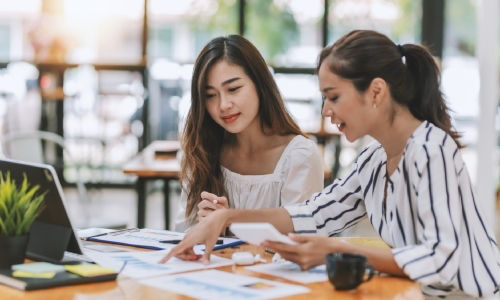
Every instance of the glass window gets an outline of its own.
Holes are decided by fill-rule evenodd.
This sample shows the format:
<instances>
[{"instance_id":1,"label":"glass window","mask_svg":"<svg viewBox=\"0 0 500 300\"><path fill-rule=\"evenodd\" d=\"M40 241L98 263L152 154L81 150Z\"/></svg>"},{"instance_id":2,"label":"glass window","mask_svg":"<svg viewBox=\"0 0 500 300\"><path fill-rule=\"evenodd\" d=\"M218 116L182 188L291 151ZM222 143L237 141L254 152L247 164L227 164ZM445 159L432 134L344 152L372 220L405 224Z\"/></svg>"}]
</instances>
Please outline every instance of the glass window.
<instances>
[{"instance_id":1,"label":"glass window","mask_svg":"<svg viewBox=\"0 0 500 300\"><path fill-rule=\"evenodd\" d=\"M316 61L317 56L321 48L321 22L324 9L323 0L254 0L246 2L245 36L254 43L269 64L276 66L291 67L313 67Z\"/></svg>"},{"instance_id":2,"label":"glass window","mask_svg":"<svg viewBox=\"0 0 500 300\"><path fill-rule=\"evenodd\" d=\"M329 30L328 43L332 43L345 34L355 29L366 29L375 30L385 34L396 42L401 43L409 42L414 43L420 41L421 26L422 4L422 0L331 0L329 8Z\"/></svg>"},{"instance_id":3,"label":"glass window","mask_svg":"<svg viewBox=\"0 0 500 300\"><path fill-rule=\"evenodd\" d=\"M0 1L0 36L4 42L0 43L0 57L7 56L7 60L33 60L59 62L84 62L129 63L139 61L142 57L141 41L144 0L90 0L86 1L72 0L21 0L17 1Z\"/></svg>"},{"instance_id":4,"label":"glass window","mask_svg":"<svg viewBox=\"0 0 500 300\"><path fill-rule=\"evenodd\" d=\"M321 95L319 91L317 76L305 74L275 74L274 77L280 90L281 94L285 101L287 108L301 129L306 132L316 132L320 130L321 124Z\"/></svg>"},{"instance_id":5,"label":"glass window","mask_svg":"<svg viewBox=\"0 0 500 300\"><path fill-rule=\"evenodd\" d=\"M31 48L29 36L29 32L33 29L33 24L35 24L41 10L41 0L21 0L17 1L0 1L0 40L2 41L0 44L0 61L6 62L12 60L20 60L25 58L29 58L31 52Z\"/></svg>"},{"instance_id":6,"label":"glass window","mask_svg":"<svg viewBox=\"0 0 500 300\"><path fill-rule=\"evenodd\" d=\"M479 80L479 70L478 62L475 56L477 35L476 12L476 8L472 0L456 0L454 1L447 1L445 7L445 26L442 68L443 68L442 83L443 91L450 105L454 112L454 116L463 119L477 116L478 112ZM467 86L467 89L459 89L458 86Z\"/></svg>"},{"instance_id":7,"label":"glass window","mask_svg":"<svg viewBox=\"0 0 500 300\"><path fill-rule=\"evenodd\" d=\"M479 64L475 55L477 34L477 25L476 18L477 8L474 1L468 0L445 1L445 21L442 68L442 90L452 111L453 120L457 130L463 133L462 142L469 145L475 144L477 136L476 122L479 111ZM466 89L458 87L468 87Z\"/></svg>"},{"instance_id":8,"label":"glass window","mask_svg":"<svg viewBox=\"0 0 500 300\"><path fill-rule=\"evenodd\" d=\"M8 61L10 57L10 28L9 24L7 24L0 22L0 40L3 41L0 45L0 61Z\"/></svg>"},{"instance_id":9,"label":"glass window","mask_svg":"<svg viewBox=\"0 0 500 300\"><path fill-rule=\"evenodd\" d=\"M238 16L237 12L238 6L238 2L234 0L194 0L188 1L166 0L152 0L148 2L149 32L148 55L152 58L166 58L173 61L184 63L193 63L198 54L208 41L218 36L238 33Z\"/></svg>"}]
</instances>

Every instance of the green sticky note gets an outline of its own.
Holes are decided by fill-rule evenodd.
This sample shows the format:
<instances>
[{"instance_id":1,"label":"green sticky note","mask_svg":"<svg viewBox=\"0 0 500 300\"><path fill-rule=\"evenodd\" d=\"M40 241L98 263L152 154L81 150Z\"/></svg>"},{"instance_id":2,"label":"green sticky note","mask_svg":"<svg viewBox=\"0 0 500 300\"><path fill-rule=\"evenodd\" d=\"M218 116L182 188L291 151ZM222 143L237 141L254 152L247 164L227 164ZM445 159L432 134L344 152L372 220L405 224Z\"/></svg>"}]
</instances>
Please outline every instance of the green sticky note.
<instances>
[{"instance_id":1,"label":"green sticky note","mask_svg":"<svg viewBox=\"0 0 500 300\"><path fill-rule=\"evenodd\" d=\"M55 272L55 273L64 271L65 269L63 265L58 265L50 263L44 262L34 262L32 263L13 265L12 268L13 271L23 271L29 273L35 274L48 273Z\"/></svg>"}]
</instances>

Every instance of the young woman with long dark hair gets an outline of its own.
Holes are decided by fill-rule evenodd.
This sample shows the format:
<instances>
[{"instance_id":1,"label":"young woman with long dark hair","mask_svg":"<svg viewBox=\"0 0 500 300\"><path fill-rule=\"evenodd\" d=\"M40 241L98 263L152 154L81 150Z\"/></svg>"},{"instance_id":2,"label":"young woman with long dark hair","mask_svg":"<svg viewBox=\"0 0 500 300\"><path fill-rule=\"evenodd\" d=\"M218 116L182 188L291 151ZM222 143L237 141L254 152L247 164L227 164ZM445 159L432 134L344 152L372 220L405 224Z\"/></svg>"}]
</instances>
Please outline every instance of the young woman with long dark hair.
<instances>
[{"instance_id":1,"label":"young woman with long dark hair","mask_svg":"<svg viewBox=\"0 0 500 300\"><path fill-rule=\"evenodd\" d=\"M184 231L216 210L223 208L250 209L279 207L304 201L313 193L323 189L323 172L322 161L315 142L307 139L287 111L271 72L257 49L241 35L214 38L201 51L194 66L191 88L191 97L192 101L181 141L183 150L181 180L183 187L181 208L174 228L178 231Z\"/></svg>"}]
</instances>

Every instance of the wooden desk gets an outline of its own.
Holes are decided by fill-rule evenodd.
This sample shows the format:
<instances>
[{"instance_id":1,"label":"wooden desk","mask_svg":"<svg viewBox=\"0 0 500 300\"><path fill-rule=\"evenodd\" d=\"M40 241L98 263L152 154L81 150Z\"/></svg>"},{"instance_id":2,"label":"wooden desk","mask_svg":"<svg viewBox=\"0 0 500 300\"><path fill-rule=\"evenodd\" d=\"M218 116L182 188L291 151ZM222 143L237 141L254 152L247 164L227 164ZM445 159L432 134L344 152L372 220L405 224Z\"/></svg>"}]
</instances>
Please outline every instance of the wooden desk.
<instances>
[{"instance_id":1,"label":"wooden desk","mask_svg":"<svg viewBox=\"0 0 500 300\"><path fill-rule=\"evenodd\" d=\"M109 299L146 299L191 299L191 298L140 284L130 279L121 279L116 281L61 287L43 290L24 292L0 285L0 299L24 299L29 300L42 299L58 300L73 299L100 300ZM375 276L372 280L363 284L354 291L340 292L335 291L333 287L328 281L318 283L304 284L312 291L307 294L301 294L290 297L286 299L355 299L359 300L378 299L407 299L418 300L424 298L417 283L407 279L383 276ZM299 283L264 274L253 272L241 267L237 267L233 270L231 266L216 269L228 272L299 285ZM230 258L234 251L250 251L256 254L258 253L269 262L271 258L270 254L264 251L261 247L250 245L244 245L237 249L225 249L214 252L216 255ZM381 243L379 239L367 238L350 238L352 242L378 247Z\"/></svg>"},{"instance_id":2,"label":"wooden desk","mask_svg":"<svg viewBox=\"0 0 500 300\"><path fill-rule=\"evenodd\" d=\"M170 190L169 186L170 180L178 180L180 171L180 165L176 157L176 152L180 149L180 145L179 141L154 141L142 151L131 161L124 166L123 171L125 174L134 175L138 177L136 185L138 198L137 207L137 226L142 229L145 225L146 203L146 180L159 179L164 180L164 208L165 228L168 229L169 225L169 200Z\"/></svg>"}]
</instances>

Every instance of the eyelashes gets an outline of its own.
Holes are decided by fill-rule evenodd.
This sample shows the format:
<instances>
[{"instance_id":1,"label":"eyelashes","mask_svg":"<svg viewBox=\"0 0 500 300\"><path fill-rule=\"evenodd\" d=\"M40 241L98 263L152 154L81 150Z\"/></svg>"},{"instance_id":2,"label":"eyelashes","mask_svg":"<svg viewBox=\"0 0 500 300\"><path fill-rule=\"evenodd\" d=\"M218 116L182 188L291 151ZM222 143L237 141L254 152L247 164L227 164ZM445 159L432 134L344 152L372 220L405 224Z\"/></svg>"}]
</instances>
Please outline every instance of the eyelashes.
<instances>
[{"instance_id":1,"label":"eyelashes","mask_svg":"<svg viewBox=\"0 0 500 300\"><path fill-rule=\"evenodd\" d=\"M336 102L337 101L339 97L337 96L328 98L324 96L322 96L322 108L324 105L326 100L333 102Z\"/></svg>"},{"instance_id":2,"label":"eyelashes","mask_svg":"<svg viewBox=\"0 0 500 300\"><path fill-rule=\"evenodd\" d=\"M228 91L230 92L234 92L240 89L242 86L236 86L238 87L229 88Z\"/></svg>"},{"instance_id":3,"label":"eyelashes","mask_svg":"<svg viewBox=\"0 0 500 300\"><path fill-rule=\"evenodd\" d=\"M235 86L237 87L228 88L228 92L231 93L233 93L237 91L244 86ZM215 93L213 94L208 94L208 92L205 96L206 99L209 99L217 95Z\"/></svg>"}]
</instances>

